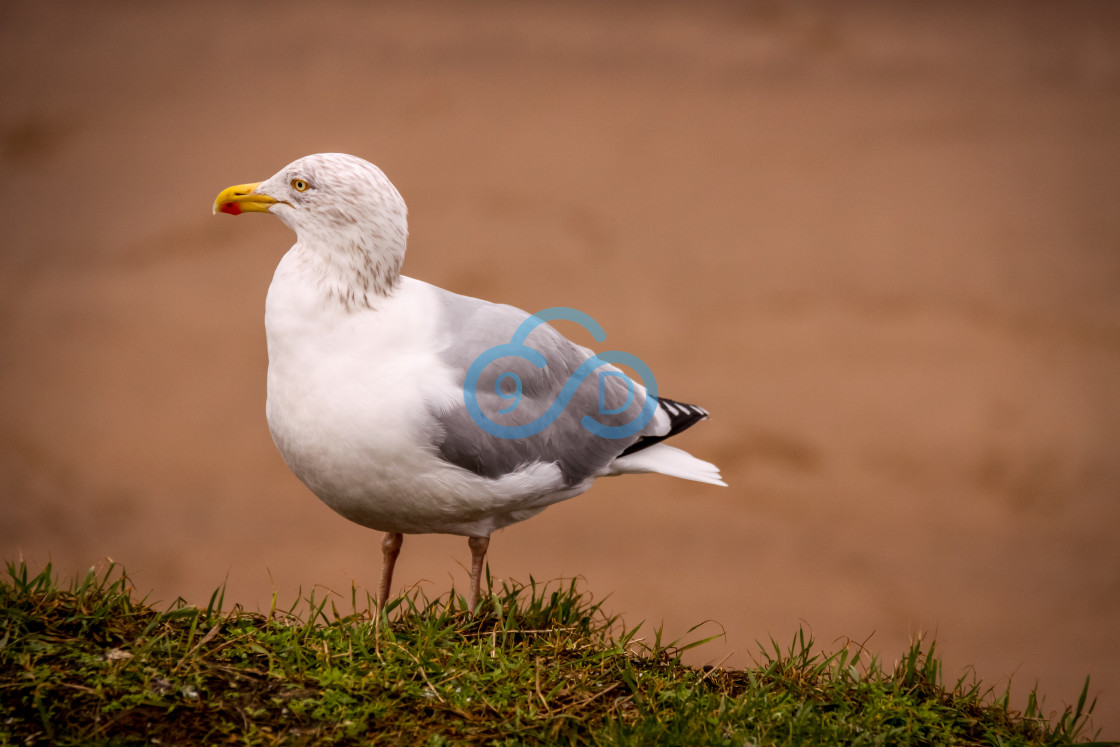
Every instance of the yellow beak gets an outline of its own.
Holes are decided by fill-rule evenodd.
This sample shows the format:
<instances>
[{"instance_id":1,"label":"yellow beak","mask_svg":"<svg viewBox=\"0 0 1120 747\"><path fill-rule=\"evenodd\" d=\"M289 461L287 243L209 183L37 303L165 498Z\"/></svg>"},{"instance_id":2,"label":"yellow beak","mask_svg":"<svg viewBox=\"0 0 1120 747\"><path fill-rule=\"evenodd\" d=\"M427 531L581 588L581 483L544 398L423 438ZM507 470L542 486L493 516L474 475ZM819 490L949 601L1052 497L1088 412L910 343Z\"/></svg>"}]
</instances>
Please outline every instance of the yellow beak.
<instances>
[{"instance_id":1,"label":"yellow beak","mask_svg":"<svg viewBox=\"0 0 1120 747\"><path fill-rule=\"evenodd\" d=\"M259 183L250 184L234 185L222 191L217 197L214 203L213 210L214 214L221 212L237 216L243 212L267 212L270 206L279 201L268 195L255 193Z\"/></svg>"}]
</instances>

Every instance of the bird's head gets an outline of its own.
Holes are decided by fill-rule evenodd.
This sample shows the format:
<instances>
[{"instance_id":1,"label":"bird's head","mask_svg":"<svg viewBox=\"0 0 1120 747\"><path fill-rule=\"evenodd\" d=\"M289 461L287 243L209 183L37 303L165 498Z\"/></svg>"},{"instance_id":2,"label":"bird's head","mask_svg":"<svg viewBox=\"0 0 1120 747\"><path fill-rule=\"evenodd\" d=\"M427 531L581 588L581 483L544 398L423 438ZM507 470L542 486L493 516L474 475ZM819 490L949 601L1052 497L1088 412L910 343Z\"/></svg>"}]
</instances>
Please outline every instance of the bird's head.
<instances>
[{"instance_id":1,"label":"bird's head","mask_svg":"<svg viewBox=\"0 0 1120 747\"><path fill-rule=\"evenodd\" d=\"M364 279L372 276L375 289L384 292L395 285L407 243L407 211L403 198L379 168L363 159L347 154L323 153L303 157L291 163L263 182L232 186L222 191L214 201L213 211L237 215L246 212L267 212L275 215L296 232L299 246L312 252L342 273Z\"/></svg>"}]
</instances>

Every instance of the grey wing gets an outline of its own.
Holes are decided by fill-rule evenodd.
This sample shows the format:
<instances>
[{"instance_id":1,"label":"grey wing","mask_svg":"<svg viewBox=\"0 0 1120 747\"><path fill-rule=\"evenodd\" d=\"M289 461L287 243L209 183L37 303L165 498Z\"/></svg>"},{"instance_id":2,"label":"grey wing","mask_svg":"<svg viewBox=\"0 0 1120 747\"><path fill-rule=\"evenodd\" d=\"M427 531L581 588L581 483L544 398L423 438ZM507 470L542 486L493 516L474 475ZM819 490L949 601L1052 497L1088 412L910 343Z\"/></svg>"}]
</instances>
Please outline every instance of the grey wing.
<instances>
[{"instance_id":1,"label":"grey wing","mask_svg":"<svg viewBox=\"0 0 1120 747\"><path fill-rule=\"evenodd\" d=\"M641 416L646 394L645 388L608 363L597 367L582 381L554 420L541 419L559 398L566 383L594 353L564 338L548 324L539 324L525 340L525 344L542 355L547 364L541 369L525 358L513 354L496 358L483 369L473 390L481 413L493 426L475 421L463 400L449 408L431 413L439 425L433 434L434 444L444 460L486 477L497 478L534 462L557 463L568 486L601 474L610 462L645 438L663 436L669 432L668 419L659 411L636 433L620 438L603 437L584 427L586 415L606 427L628 426ZM471 364L490 349L509 342L529 314L516 308L440 291L442 317L440 326L441 358L454 374L456 387L463 388ZM536 432L513 439L496 434L503 429L545 423L549 424Z\"/></svg>"}]
</instances>

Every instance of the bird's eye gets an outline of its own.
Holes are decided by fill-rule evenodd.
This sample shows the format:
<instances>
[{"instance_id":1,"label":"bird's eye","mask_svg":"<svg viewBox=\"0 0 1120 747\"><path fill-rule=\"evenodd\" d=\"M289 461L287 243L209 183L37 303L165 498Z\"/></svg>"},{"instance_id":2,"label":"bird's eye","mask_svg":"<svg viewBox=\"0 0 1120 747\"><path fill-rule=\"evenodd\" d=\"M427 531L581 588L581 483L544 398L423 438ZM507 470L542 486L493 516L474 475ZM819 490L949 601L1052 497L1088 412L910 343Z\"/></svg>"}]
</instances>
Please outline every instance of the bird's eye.
<instances>
[{"instance_id":1,"label":"bird's eye","mask_svg":"<svg viewBox=\"0 0 1120 747\"><path fill-rule=\"evenodd\" d=\"M298 178L294 178L296 179L292 179L290 183L292 188L299 192L304 192L310 187L309 183L305 180Z\"/></svg>"}]
</instances>

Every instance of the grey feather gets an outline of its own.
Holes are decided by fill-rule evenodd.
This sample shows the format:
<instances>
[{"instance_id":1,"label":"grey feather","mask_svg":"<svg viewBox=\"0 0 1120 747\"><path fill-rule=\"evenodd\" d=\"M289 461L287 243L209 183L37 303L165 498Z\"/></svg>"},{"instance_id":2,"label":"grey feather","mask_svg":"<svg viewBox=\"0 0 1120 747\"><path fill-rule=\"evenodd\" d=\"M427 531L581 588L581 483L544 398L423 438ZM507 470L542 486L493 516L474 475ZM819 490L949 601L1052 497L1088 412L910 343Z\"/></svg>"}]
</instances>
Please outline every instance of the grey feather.
<instances>
[{"instance_id":1,"label":"grey feather","mask_svg":"<svg viewBox=\"0 0 1120 747\"><path fill-rule=\"evenodd\" d=\"M645 388L635 381L632 402L618 414L610 411L622 408L630 395L627 380L617 375L623 372L606 363L585 379L557 418L541 432L512 440L493 435L473 420L464 403L432 414L439 426L432 434L433 442L444 460L486 477L497 478L534 462L557 463L569 487L602 473L609 463L643 436L652 433L650 424L642 431L626 438L612 439L593 434L581 424L586 415L606 426L628 425L639 416L645 400ZM543 369L518 356L502 356L486 366L476 388L477 401L484 415L498 425L519 426L534 422L556 401L568 379L594 352L568 340L547 324L540 324L526 339L526 345L542 353L548 362ZM441 320L440 338L447 342L439 358L453 371L457 387L463 387L469 367L479 356L495 346L508 343L529 315L522 310L440 290ZM516 374L522 383L522 396L515 409L506 414L498 413L513 403L495 394L495 384L504 372ZM503 391L509 391L512 380L505 379Z\"/></svg>"}]
</instances>

